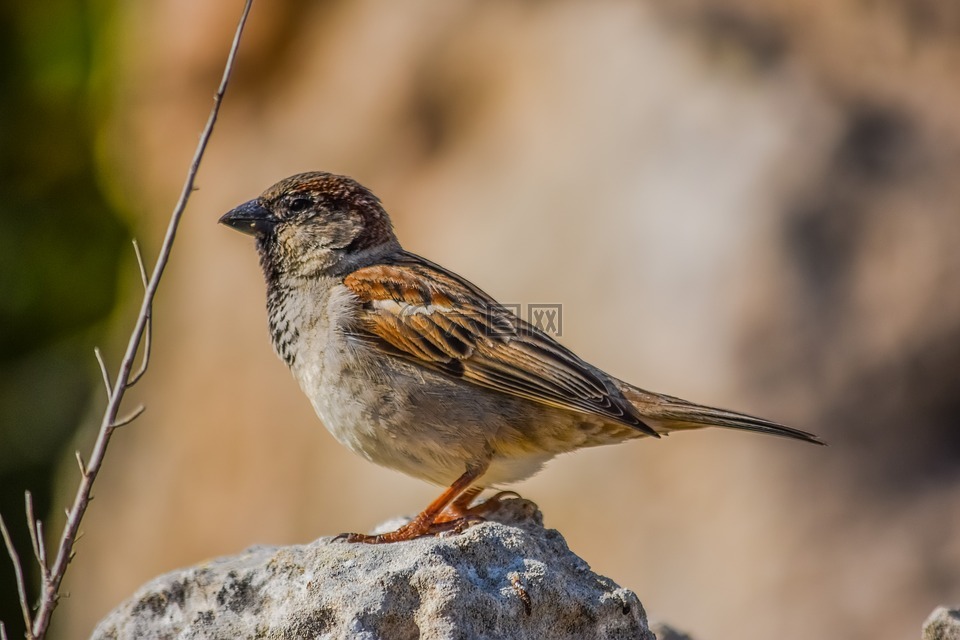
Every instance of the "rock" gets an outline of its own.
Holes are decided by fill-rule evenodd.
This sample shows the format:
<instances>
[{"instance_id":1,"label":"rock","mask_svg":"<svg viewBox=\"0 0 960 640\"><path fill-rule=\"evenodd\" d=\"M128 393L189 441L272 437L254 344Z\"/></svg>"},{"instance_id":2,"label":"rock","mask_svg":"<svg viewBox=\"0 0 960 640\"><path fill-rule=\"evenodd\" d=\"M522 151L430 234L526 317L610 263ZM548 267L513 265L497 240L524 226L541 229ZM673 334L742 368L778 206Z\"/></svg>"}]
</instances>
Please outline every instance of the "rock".
<instances>
[{"instance_id":1,"label":"rock","mask_svg":"<svg viewBox=\"0 0 960 640\"><path fill-rule=\"evenodd\" d=\"M960 640L960 609L951 609L941 606L934 610L924 623L922 633L922 640Z\"/></svg>"},{"instance_id":2,"label":"rock","mask_svg":"<svg viewBox=\"0 0 960 640\"><path fill-rule=\"evenodd\" d=\"M269 638L278 640L295 638L422 639L512 638L538 640L549 638L656 640L649 628L643 607L634 593L591 571L587 563L571 552L559 532L542 527L542 517L534 504L522 499L504 500L490 519L459 534L385 545L348 544L325 537L306 545L283 547L255 547L239 554L166 574L146 584L99 623L92 636L96 640L195 638Z\"/></svg>"}]
</instances>

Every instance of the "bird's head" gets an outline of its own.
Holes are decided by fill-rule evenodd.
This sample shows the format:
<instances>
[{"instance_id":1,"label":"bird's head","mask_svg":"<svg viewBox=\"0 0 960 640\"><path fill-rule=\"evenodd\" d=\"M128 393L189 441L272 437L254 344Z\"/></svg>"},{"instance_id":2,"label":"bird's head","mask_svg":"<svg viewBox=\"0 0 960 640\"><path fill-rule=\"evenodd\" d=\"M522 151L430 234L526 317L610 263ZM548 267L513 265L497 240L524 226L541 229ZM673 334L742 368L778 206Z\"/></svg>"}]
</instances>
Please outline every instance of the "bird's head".
<instances>
[{"instance_id":1,"label":"bird's head","mask_svg":"<svg viewBox=\"0 0 960 640\"><path fill-rule=\"evenodd\" d=\"M233 209L220 218L219 222L256 238L262 265L267 273L281 273L308 277L340 268L348 270L358 267L364 256L380 255L399 248L389 217L376 196L366 188L350 178L323 172L310 172L296 175L281 181L264 191L260 196Z\"/></svg>"}]
</instances>

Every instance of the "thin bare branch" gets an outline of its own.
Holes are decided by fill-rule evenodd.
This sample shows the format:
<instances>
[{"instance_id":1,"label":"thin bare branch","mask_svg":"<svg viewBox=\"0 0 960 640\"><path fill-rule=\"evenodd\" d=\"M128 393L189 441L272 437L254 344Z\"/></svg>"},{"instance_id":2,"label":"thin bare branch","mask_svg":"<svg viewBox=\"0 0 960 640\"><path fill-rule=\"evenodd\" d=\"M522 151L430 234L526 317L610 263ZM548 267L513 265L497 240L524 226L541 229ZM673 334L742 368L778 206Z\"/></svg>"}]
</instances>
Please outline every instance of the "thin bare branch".
<instances>
[{"instance_id":1,"label":"thin bare branch","mask_svg":"<svg viewBox=\"0 0 960 640\"><path fill-rule=\"evenodd\" d=\"M140 416L146 409L145 405L141 404L129 414L126 416L119 418L112 423L111 428L113 429L125 426Z\"/></svg>"},{"instance_id":2,"label":"thin bare branch","mask_svg":"<svg viewBox=\"0 0 960 640\"><path fill-rule=\"evenodd\" d=\"M95 347L94 351L96 359L99 365L105 387L108 400L111 398L112 386L109 373L106 366L99 347Z\"/></svg>"},{"instance_id":3,"label":"thin bare branch","mask_svg":"<svg viewBox=\"0 0 960 640\"><path fill-rule=\"evenodd\" d=\"M152 305L146 309L147 319L143 339L143 352L141 366L136 372L132 374L127 385L128 389L138 383L145 373L148 367L151 353L152 341ZM135 238L132 242L134 249L142 282L146 292L149 285L149 280L141 251L138 243Z\"/></svg>"},{"instance_id":4,"label":"thin bare branch","mask_svg":"<svg viewBox=\"0 0 960 640\"><path fill-rule=\"evenodd\" d=\"M142 282L144 289L146 289L149 281L145 265L139 244L137 240L133 238L132 243L137 261Z\"/></svg>"},{"instance_id":5,"label":"thin bare branch","mask_svg":"<svg viewBox=\"0 0 960 640\"><path fill-rule=\"evenodd\" d=\"M31 491L24 491L25 506L28 528L31 538L34 554L38 559L40 555L40 547L39 538L35 527L36 519Z\"/></svg>"},{"instance_id":6,"label":"thin bare branch","mask_svg":"<svg viewBox=\"0 0 960 640\"><path fill-rule=\"evenodd\" d=\"M0 640L8 640L8 636L7 636L5 627L2 621L0 621Z\"/></svg>"},{"instance_id":7,"label":"thin bare branch","mask_svg":"<svg viewBox=\"0 0 960 640\"><path fill-rule=\"evenodd\" d=\"M29 603L27 597L23 571L19 556L17 553L8 530L2 516L0 516L0 534L3 538L7 552L13 564L18 593L18 597L25 626L29 633L32 624Z\"/></svg>"},{"instance_id":8,"label":"thin bare branch","mask_svg":"<svg viewBox=\"0 0 960 640\"><path fill-rule=\"evenodd\" d=\"M45 580L49 579L49 571L47 563L46 552L44 541L43 523L41 519L36 519L35 522L36 533L38 542L38 549L39 553L37 558L40 565L43 579Z\"/></svg>"},{"instance_id":9,"label":"thin bare branch","mask_svg":"<svg viewBox=\"0 0 960 640\"><path fill-rule=\"evenodd\" d=\"M147 320L144 333L142 362L140 368L132 375L127 383L127 389L138 383L145 373L148 367L151 353L152 343L152 309L147 309Z\"/></svg>"},{"instance_id":10,"label":"thin bare branch","mask_svg":"<svg viewBox=\"0 0 960 640\"><path fill-rule=\"evenodd\" d=\"M37 560L40 567L42 577L45 581L49 574L43 535L43 528L42 521L36 517L32 495L30 491L25 491L25 509L27 518L27 522L33 548L34 555Z\"/></svg>"},{"instance_id":11,"label":"thin bare branch","mask_svg":"<svg viewBox=\"0 0 960 640\"><path fill-rule=\"evenodd\" d=\"M141 372L132 377L136 356L143 340L149 335L148 328L151 322L151 310L159 283L169 259L176 234L190 195L193 191L197 173L218 116L220 107L235 64L241 38L254 0L245 0L244 7L237 25L220 83L214 98L214 103L199 141L179 198L173 210L153 269L147 279L138 247L135 249L146 283L140 310L129 340L103 414L97 437L71 507L67 511L67 517L50 571L50 578L43 586L33 624L29 625L29 607L25 611L29 638L42 639L46 634L53 611L57 605L59 590L68 565L74 554L73 548L77 538L81 521L92 498L91 491L102 465L109 441L115 429L140 415L143 409L135 410L130 416L118 420L117 416L126 391L131 383L139 379ZM144 370L148 359L145 342ZM9 543L10 556L15 558L15 552Z\"/></svg>"},{"instance_id":12,"label":"thin bare branch","mask_svg":"<svg viewBox=\"0 0 960 640\"><path fill-rule=\"evenodd\" d=\"M87 468L85 463L79 450L75 450L75 457L82 477L87 474Z\"/></svg>"}]
</instances>

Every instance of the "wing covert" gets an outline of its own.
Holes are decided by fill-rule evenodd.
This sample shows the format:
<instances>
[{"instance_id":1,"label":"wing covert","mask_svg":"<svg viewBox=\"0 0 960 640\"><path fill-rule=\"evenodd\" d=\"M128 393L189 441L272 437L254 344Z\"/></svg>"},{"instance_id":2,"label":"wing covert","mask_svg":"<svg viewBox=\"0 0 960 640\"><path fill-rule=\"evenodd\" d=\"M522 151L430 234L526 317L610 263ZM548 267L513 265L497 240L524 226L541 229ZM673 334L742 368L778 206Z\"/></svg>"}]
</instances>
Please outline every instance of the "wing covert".
<instances>
[{"instance_id":1,"label":"wing covert","mask_svg":"<svg viewBox=\"0 0 960 640\"><path fill-rule=\"evenodd\" d=\"M655 431L642 421L636 410L606 375L588 364L537 328L517 317L471 283L413 254L402 253L385 263L357 269L342 281L361 300L363 315L352 337L372 342L394 354L421 365L468 381L483 387L559 408L600 415L658 437Z\"/></svg>"}]
</instances>

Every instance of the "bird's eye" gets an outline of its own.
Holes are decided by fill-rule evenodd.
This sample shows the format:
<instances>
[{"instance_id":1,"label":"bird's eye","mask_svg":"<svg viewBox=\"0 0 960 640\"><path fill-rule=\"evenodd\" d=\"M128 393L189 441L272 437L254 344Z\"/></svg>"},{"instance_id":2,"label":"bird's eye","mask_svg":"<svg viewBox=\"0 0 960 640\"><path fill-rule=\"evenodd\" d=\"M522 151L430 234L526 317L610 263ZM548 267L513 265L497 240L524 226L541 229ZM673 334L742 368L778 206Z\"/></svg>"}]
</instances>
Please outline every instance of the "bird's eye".
<instances>
[{"instance_id":1,"label":"bird's eye","mask_svg":"<svg viewBox=\"0 0 960 640\"><path fill-rule=\"evenodd\" d=\"M307 198L296 198L290 201L288 207L290 211L295 212L301 212L305 210L311 206L312 202Z\"/></svg>"}]
</instances>

